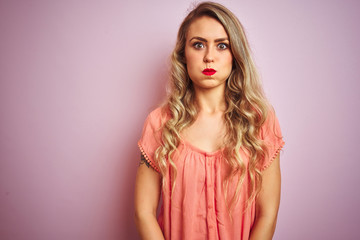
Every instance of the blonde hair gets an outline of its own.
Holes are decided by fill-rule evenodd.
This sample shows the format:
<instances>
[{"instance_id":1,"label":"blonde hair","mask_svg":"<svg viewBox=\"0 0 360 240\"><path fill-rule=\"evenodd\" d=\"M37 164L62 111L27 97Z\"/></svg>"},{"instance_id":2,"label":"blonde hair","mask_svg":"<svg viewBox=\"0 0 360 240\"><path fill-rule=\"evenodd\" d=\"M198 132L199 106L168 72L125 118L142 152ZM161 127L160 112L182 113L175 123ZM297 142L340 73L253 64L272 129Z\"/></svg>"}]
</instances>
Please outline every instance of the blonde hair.
<instances>
[{"instance_id":1,"label":"blonde hair","mask_svg":"<svg viewBox=\"0 0 360 240\"><path fill-rule=\"evenodd\" d=\"M171 189L175 189L177 170L172 157L180 142L180 132L193 123L197 115L197 109L194 102L195 91L186 69L185 56L186 35L191 24L194 20L202 16L209 16L220 22L228 35L233 59L233 68L226 82L225 93L226 108L224 115L226 129L224 157L231 170L224 180L225 197L227 200L230 212L238 200L240 190L247 172L250 180L248 204L254 200L260 190L262 178L260 171L257 167L265 157L266 147L258 138L260 129L267 116L268 104L264 95L255 65L251 56L250 48L242 25L235 15L225 7L217 3L209 2L203 2L190 12L183 21L178 32L176 45L171 56L170 93L162 109L171 117L162 125L162 145L155 151L155 159L163 178L163 187L166 183L165 175L170 167L171 181ZM238 177L235 194L228 200L227 192L229 180L236 176ZM239 154L240 149L246 150L250 156L248 168Z\"/></svg>"}]
</instances>

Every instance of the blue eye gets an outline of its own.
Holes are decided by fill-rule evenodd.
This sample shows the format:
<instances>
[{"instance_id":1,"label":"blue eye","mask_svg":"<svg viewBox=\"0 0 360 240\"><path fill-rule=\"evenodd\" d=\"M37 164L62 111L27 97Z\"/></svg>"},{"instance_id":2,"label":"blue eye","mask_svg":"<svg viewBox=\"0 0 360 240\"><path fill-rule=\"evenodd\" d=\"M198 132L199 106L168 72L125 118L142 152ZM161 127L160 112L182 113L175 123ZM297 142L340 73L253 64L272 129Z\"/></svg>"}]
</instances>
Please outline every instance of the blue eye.
<instances>
[{"instance_id":1,"label":"blue eye","mask_svg":"<svg viewBox=\"0 0 360 240\"><path fill-rule=\"evenodd\" d=\"M199 42L196 42L193 44L194 48L199 49L204 48L205 47L203 43Z\"/></svg>"},{"instance_id":2,"label":"blue eye","mask_svg":"<svg viewBox=\"0 0 360 240\"><path fill-rule=\"evenodd\" d=\"M220 43L219 45L218 43L218 48L221 50L226 50L228 47L228 45L224 43Z\"/></svg>"}]
</instances>

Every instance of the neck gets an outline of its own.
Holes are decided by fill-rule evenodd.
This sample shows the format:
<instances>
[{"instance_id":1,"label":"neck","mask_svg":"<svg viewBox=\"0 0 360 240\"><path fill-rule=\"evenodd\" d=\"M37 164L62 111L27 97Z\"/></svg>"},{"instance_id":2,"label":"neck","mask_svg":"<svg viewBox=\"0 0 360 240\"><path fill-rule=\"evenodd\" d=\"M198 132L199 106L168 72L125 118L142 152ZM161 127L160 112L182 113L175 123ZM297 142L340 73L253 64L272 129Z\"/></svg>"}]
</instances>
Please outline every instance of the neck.
<instances>
[{"instance_id":1,"label":"neck","mask_svg":"<svg viewBox=\"0 0 360 240\"><path fill-rule=\"evenodd\" d=\"M211 114L222 112L224 112L226 108L225 97L225 84L214 89L210 89L196 88L195 86L195 99L199 112Z\"/></svg>"}]
</instances>

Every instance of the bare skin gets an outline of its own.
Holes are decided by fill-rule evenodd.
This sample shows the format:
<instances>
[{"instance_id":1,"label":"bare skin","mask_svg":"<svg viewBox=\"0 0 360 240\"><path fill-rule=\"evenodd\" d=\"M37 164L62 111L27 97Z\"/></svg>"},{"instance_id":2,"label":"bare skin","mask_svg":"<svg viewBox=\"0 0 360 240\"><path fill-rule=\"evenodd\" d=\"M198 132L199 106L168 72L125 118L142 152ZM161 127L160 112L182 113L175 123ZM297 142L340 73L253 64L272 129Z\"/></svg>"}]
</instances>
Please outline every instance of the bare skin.
<instances>
[{"instance_id":1,"label":"bare skin","mask_svg":"<svg viewBox=\"0 0 360 240\"><path fill-rule=\"evenodd\" d=\"M195 90L195 102L198 109L198 114L197 118L193 124L181 133L182 137L188 142L194 146L205 151L210 152L216 151L222 146L225 129L223 115L226 107L225 100L225 85L232 68L232 56L229 48L225 47L229 44L228 37L222 25L214 19L205 16L197 19L190 26L187 35L185 49L185 57L187 65L187 69ZM165 239L156 220L156 210L158 205L161 188L161 178L159 174L145 164L140 164L137 175L135 193L135 200L136 222L138 230L142 239ZM275 229L277 215L280 199L280 172L279 155L270 166L270 167L263 172L263 178L262 189L256 201L256 213L255 222L250 237L251 240L262 239L260 240L272 239ZM201 73L204 68L214 68L217 72L211 76L207 76Z\"/></svg>"},{"instance_id":2,"label":"bare skin","mask_svg":"<svg viewBox=\"0 0 360 240\"><path fill-rule=\"evenodd\" d=\"M187 40L185 48L185 56L187 64L188 73L192 80L195 91L195 102L198 109L198 115L193 125L184 130L182 133L183 138L194 146L205 151L210 152L218 150L222 145L225 132L225 127L223 118L223 114L226 107L224 94L226 81L232 69L232 55L228 46L229 44L228 36L222 25L216 19L205 16L196 20L190 25L187 36ZM203 74L202 70L206 68L212 68L217 71L214 75L208 76Z\"/></svg>"},{"instance_id":3,"label":"bare skin","mask_svg":"<svg viewBox=\"0 0 360 240\"><path fill-rule=\"evenodd\" d=\"M263 171L263 179L262 188L256 200L256 213L255 222L250 235L250 240L271 240L273 236L275 230L277 218L278 211L280 202L281 184L280 162L279 153L271 165L267 169Z\"/></svg>"},{"instance_id":4,"label":"bare skin","mask_svg":"<svg viewBox=\"0 0 360 240\"><path fill-rule=\"evenodd\" d=\"M137 172L135 188L135 220L138 231L142 240L157 240L164 239L163 235L156 218L156 211L158 206L161 188L161 179L160 174L153 170L146 162L142 156L141 164L140 164Z\"/></svg>"},{"instance_id":5,"label":"bare skin","mask_svg":"<svg viewBox=\"0 0 360 240\"><path fill-rule=\"evenodd\" d=\"M193 145L205 151L211 152L219 149L222 143L222 139L224 132L224 124L222 116L224 112L225 106L224 96L225 84L221 79L217 81L214 75L214 79L210 82L201 81L201 74L197 81L193 81L195 90L196 99L196 103L199 109L199 113L197 118L193 125L186 129L183 134L184 138ZM256 215L254 225L251 232L250 240L261 240L272 239L275 229L280 200L281 180L279 154L274 161L263 173L262 189L256 200ZM216 66L218 61L227 61L226 57L223 52L211 50L200 52L192 52L191 57L195 58L199 55L204 59L204 63ZM219 38L226 33L219 31L219 35L207 39L208 49L216 44L215 39ZM207 27L199 25L196 34ZM214 28L214 21L210 27ZM190 27L189 36L192 33ZM202 23L206 22L206 17Z\"/></svg>"},{"instance_id":6,"label":"bare skin","mask_svg":"<svg viewBox=\"0 0 360 240\"><path fill-rule=\"evenodd\" d=\"M182 138L195 147L207 152L213 152L221 148L222 148L222 140L225 133L225 128L223 119L222 112L208 113L210 112L201 111L198 115L196 120L192 125L182 132Z\"/></svg>"}]
</instances>

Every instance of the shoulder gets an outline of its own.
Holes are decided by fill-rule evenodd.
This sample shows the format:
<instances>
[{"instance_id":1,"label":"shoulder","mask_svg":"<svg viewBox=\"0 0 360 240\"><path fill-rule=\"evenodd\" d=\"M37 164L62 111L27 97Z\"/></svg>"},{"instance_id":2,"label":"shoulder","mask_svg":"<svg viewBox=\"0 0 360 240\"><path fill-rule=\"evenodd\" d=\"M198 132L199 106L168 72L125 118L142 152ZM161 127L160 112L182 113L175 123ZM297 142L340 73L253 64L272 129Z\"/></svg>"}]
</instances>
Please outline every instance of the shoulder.
<instances>
[{"instance_id":1,"label":"shoulder","mask_svg":"<svg viewBox=\"0 0 360 240\"><path fill-rule=\"evenodd\" d=\"M154 109L150 112L148 116L153 119L160 119L165 118L168 113L167 108L163 106L159 106L161 107L158 107Z\"/></svg>"},{"instance_id":2,"label":"shoulder","mask_svg":"<svg viewBox=\"0 0 360 240\"><path fill-rule=\"evenodd\" d=\"M266 113L264 122L261 127L260 132L262 138L271 133L281 133L279 122L274 109L271 105L267 110L267 113Z\"/></svg>"},{"instance_id":3,"label":"shoulder","mask_svg":"<svg viewBox=\"0 0 360 240\"><path fill-rule=\"evenodd\" d=\"M157 129L161 128L166 121L170 118L170 115L166 107L161 106L156 108L149 113L146 120L146 123L150 125L154 128Z\"/></svg>"},{"instance_id":4,"label":"shoulder","mask_svg":"<svg viewBox=\"0 0 360 240\"><path fill-rule=\"evenodd\" d=\"M139 141L139 144L148 157L151 158L153 154L157 148L161 143L162 127L165 122L166 118L166 111L162 107L158 107L150 112L147 117L144 124L141 137Z\"/></svg>"},{"instance_id":5,"label":"shoulder","mask_svg":"<svg viewBox=\"0 0 360 240\"><path fill-rule=\"evenodd\" d=\"M262 141L265 146L265 153L266 155L259 167L262 171L268 168L271 164L276 158L278 154L285 144L278 119L275 113L274 107L269 108L264 122L260 130L260 137Z\"/></svg>"}]
</instances>

